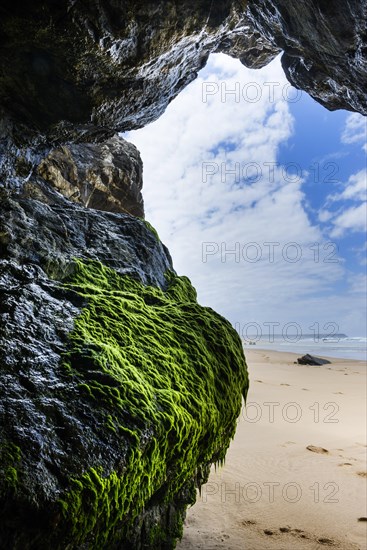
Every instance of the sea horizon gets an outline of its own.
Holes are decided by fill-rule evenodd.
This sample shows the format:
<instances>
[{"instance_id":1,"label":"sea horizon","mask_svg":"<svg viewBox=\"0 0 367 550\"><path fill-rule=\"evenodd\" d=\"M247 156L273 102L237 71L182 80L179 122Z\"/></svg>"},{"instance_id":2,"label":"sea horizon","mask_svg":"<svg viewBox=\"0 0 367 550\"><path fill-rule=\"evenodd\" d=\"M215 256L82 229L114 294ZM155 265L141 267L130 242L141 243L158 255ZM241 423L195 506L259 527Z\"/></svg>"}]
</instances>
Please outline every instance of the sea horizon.
<instances>
[{"instance_id":1,"label":"sea horizon","mask_svg":"<svg viewBox=\"0 0 367 550\"><path fill-rule=\"evenodd\" d=\"M263 336L250 336L242 339L245 350L256 346L259 349L288 352L294 353L302 355L309 354L319 356L342 359L360 360L367 361L367 338L363 336L350 336L343 334L336 334L331 337L328 335L318 335L310 334L298 338L292 337L287 338L282 335Z\"/></svg>"}]
</instances>

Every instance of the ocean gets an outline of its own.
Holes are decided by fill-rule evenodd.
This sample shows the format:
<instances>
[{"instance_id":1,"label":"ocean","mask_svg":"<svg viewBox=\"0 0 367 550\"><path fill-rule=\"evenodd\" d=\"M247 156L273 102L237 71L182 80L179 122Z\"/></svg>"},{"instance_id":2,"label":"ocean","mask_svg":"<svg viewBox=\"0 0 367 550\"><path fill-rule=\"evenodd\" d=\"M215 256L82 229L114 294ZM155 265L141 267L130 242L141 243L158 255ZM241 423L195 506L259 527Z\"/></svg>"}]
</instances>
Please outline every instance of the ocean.
<instances>
[{"instance_id":1,"label":"ocean","mask_svg":"<svg viewBox=\"0 0 367 550\"><path fill-rule=\"evenodd\" d=\"M298 339L291 340L291 338L287 339L280 335L274 335L271 339L267 336L259 337L253 340L244 340L244 349L256 348L296 353L301 356L307 354L319 356L360 360L367 361L367 337L349 337L344 335L336 336L332 338L324 337L321 335L317 338L313 335L306 335ZM252 345L248 344L251 341L256 343Z\"/></svg>"}]
</instances>

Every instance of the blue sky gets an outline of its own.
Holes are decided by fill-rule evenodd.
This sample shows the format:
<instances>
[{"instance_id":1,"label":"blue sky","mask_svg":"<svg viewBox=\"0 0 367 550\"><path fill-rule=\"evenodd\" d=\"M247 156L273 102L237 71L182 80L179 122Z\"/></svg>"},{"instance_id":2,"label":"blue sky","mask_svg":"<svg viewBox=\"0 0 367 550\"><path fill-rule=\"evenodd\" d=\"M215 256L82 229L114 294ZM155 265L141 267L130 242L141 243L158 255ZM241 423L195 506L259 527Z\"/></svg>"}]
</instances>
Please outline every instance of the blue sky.
<instances>
[{"instance_id":1,"label":"blue sky","mask_svg":"<svg viewBox=\"0 0 367 550\"><path fill-rule=\"evenodd\" d=\"M286 80L278 58L259 71L246 69L240 62L220 54L214 54L196 80L173 101L160 119L144 128L123 136L137 145L144 162L144 193L146 217L156 228L172 255L176 272L189 276L197 290L199 303L212 307L231 321L241 333L251 332L251 324L256 324L265 336L272 322L276 333L284 331L310 333L317 327L326 334L335 331L362 336L366 335L366 121L362 116L344 111L329 112L307 95L292 88Z\"/></svg>"}]
</instances>

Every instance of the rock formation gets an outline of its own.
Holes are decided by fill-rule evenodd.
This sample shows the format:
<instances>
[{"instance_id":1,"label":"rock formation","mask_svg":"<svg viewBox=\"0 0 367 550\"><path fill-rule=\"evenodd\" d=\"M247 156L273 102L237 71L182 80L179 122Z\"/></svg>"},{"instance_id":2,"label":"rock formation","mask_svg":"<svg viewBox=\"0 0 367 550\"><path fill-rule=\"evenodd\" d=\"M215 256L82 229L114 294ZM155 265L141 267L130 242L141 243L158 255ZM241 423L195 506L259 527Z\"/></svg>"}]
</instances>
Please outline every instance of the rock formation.
<instances>
[{"instance_id":1,"label":"rock formation","mask_svg":"<svg viewBox=\"0 0 367 550\"><path fill-rule=\"evenodd\" d=\"M241 407L241 393L247 391L246 372L240 341L231 325L211 310L197 305L195 292L186 278L175 276L168 252L146 222L130 215L102 212L72 203L45 186L44 197L13 199L6 191L1 194L0 331L0 398L0 547L17 549L80 548L171 548L180 533L186 505L195 501L195 487L205 481L210 463L223 460Z\"/></svg>"},{"instance_id":2,"label":"rock formation","mask_svg":"<svg viewBox=\"0 0 367 550\"><path fill-rule=\"evenodd\" d=\"M311 354L307 354L297 359L297 364L303 365L320 366L325 364L329 364L332 363L328 360L310 355Z\"/></svg>"},{"instance_id":3,"label":"rock formation","mask_svg":"<svg viewBox=\"0 0 367 550\"><path fill-rule=\"evenodd\" d=\"M42 160L37 168L38 174L64 196L74 202L79 203L89 208L113 212L124 212L140 217L144 216L143 200L141 192L142 184L142 166L139 153L133 145L115 136L100 144L87 143L83 144L71 144L52 149L50 153Z\"/></svg>"},{"instance_id":4,"label":"rock formation","mask_svg":"<svg viewBox=\"0 0 367 550\"><path fill-rule=\"evenodd\" d=\"M74 0L21 2L4 0L0 8L0 544L0 548L17 550L80 549L172 549L180 536L187 503L195 502L195 490L207 479L210 463L223 461L248 384L241 342L228 322L208 308L199 307L191 283L174 272L170 255L144 217L142 195L142 164L137 149L119 137L116 132L140 127L158 118L170 101L198 74L211 52L223 52L240 59L247 67L260 68L283 50L282 62L288 79L330 109L343 108L366 113L366 2L352 0L343 4L336 0L292 3L288 0L134 2L130 0Z\"/></svg>"}]
</instances>

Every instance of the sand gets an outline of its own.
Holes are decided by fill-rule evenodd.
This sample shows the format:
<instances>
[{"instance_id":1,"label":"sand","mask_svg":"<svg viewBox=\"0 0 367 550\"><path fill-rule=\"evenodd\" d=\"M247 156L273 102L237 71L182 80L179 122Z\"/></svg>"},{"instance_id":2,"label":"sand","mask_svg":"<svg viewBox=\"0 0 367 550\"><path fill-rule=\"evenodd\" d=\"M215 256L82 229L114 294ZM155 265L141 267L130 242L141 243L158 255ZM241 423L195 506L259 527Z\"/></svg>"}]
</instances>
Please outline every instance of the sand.
<instances>
[{"instance_id":1,"label":"sand","mask_svg":"<svg viewBox=\"0 0 367 550\"><path fill-rule=\"evenodd\" d=\"M247 404L239 420L236 434L228 452L225 465L221 468L213 468L208 482L202 489L196 503L188 512L182 541L176 547L180 550L218 549L233 550L283 550L331 548L350 550L367 548L367 522L358 518L367 518L366 501L366 364L361 361L330 359L332 364L319 367L295 365L297 355L257 349L245 349L250 375L250 388Z\"/></svg>"}]
</instances>

